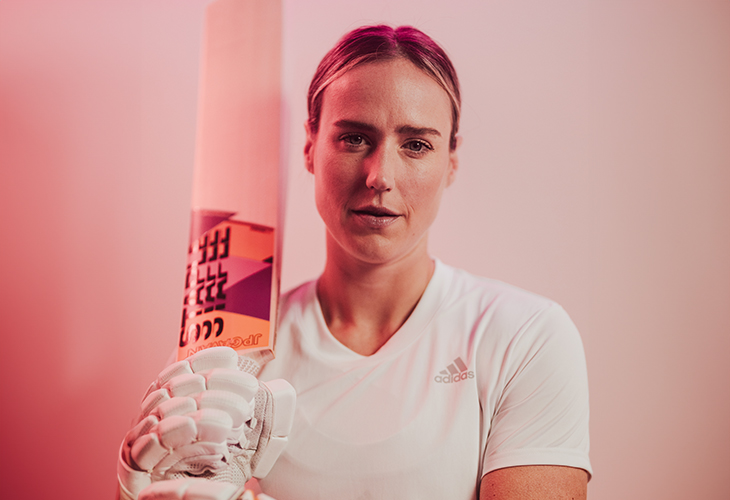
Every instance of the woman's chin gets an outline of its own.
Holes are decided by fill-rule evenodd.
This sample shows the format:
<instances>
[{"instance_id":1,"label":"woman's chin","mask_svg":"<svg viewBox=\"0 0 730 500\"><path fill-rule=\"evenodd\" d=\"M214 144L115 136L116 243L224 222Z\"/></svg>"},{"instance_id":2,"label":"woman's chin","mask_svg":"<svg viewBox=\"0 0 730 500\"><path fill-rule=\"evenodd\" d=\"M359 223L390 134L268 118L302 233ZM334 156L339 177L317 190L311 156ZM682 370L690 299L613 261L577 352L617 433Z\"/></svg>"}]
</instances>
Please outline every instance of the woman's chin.
<instances>
[{"instance_id":1,"label":"woman's chin","mask_svg":"<svg viewBox=\"0 0 730 500\"><path fill-rule=\"evenodd\" d=\"M349 238L341 244L337 242L328 248L328 258L335 258L340 261L350 261L365 265L380 266L416 259L420 257L428 259L425 237L416 242L396 241L392 238L388 238L383 235L372 235Z\"/></svg>"}]
</instances>

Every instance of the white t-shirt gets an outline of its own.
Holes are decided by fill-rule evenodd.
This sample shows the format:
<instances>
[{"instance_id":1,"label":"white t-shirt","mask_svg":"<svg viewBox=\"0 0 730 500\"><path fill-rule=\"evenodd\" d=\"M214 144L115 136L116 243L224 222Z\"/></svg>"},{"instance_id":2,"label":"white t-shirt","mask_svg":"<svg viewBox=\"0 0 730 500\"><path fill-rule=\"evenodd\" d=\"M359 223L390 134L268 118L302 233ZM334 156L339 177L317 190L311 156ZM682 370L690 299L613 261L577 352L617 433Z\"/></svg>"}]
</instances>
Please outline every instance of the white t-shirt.
<instances>
[{"instance_id":1,"label":"white t-shirt","mask_svg":"<svg viewBox=\"0 0 730 500\"><path fill-rule=\"evenodd\" d=\"M316 282L309 282L289 292L282 301L275 359L260 373L263 380L286 378L297 391L297 410L288 446L268 476L260 481L263 491L279 500L422 499L428 498L475 499L482 475L507 466L551 464L578 467L590 472L588 426L588 388L584 354L578 331L562 308L549 300L502 283L473 276L437 261L435 272L418 305L403 326L373 356L361 356L341 344L327 328L316 293Z\"/></svg>"}]
</instances>

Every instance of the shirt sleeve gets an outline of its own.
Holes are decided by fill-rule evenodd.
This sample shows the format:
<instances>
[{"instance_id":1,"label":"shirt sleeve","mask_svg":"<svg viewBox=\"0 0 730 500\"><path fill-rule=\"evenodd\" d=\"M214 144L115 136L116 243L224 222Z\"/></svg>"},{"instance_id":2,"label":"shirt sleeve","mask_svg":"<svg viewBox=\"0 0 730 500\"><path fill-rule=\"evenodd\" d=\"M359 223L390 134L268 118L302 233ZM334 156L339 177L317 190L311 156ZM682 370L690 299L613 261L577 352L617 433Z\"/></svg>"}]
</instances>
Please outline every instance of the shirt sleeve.
<instances>
[{"instance_id":1,"label":"shirt sleeve","mask_svg":"<svg viewBox=\"0 0 730 500\"><path fill-rule=\"evenodd\" d=\"M500 468L525 465L557 465L581 468L592 474L589 458L589 434L588 430L589 412L587 374L584 351L578 331L566 312L556 304L552 303L526 320L505 343L494 382L489 389L492 393L483 395L483 428L488 430L482 463L482 475Z\"/></svg>"}]
</instances>

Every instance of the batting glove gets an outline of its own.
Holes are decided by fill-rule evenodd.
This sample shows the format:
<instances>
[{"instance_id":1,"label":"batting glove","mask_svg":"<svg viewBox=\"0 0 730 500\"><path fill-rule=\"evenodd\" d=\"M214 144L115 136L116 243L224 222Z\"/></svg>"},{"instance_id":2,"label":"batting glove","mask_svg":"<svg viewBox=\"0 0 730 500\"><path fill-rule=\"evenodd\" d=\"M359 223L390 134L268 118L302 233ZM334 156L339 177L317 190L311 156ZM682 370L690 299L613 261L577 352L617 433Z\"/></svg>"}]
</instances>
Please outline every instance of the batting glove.
<instances>
[{"instance_id":1,"label":"batting glove","mask_svg":"<svg viewBox=\"0 0 730 500\"><path fill-rule=\"evenodd\" d=\"M141 412L136 424L126 435L120 449L118 468L121 500L133 500L153 482L193 476L225 482L241 487L252 477L265 477L285 446L292 423L296 396L293 387L281 379L262 384L254 376L239 370L249 362L239 357L234 350L226 347L216 347L201 351L164 369L149 388L141 406ZM163 485L161 491L167 491Z\"/></svg>"},{"instance_id":2,"label":"batting glove","mask_svg":"<svg viewBox=\"0 0 730 500\"><path fill-rule=\"evenodd\" d=\"M264 494L255 495L251 490L246 490L230 483L219 481L209 481L198 478L183 478L185 479L168 480L156 482L141 491L138 500L275 500Z\"/></svg>"}]
</instances>

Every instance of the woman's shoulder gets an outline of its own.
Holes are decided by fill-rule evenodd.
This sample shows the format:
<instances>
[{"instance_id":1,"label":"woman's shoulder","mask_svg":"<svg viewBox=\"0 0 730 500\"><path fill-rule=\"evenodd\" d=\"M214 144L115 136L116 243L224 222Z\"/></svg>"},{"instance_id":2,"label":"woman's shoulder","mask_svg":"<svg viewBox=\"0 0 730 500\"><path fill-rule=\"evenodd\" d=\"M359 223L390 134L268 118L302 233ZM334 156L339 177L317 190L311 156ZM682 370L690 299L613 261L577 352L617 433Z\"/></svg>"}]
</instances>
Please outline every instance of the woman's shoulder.
<instances>
[{"instance_id":1,"label":"woman's shoulder","mask_svg":"<svg viewBox=\"0 0 730 500\"><path fill-rule=\"evenodd\" d=\"M448 291L444 292L443 310L459 315L464 314L474 318L478 323L497 328L499 331L516 333L528 328L572 330L575 328L569 316L560 304L550 298L498 280L479 276L465 270L442 264L444 274L450 276L443 281L448 283Z\"/></svg>"},{"instance_id":2,"label":"woman's shoulder","mask_svg":"<svg viewBox=\"0 0 730 500\"><path fill-rule=\"evenodd\" d=\"M534 309L544 309L554 307L560 307L556 302L544 296L496 279L477 275L466 270L450 266L437 260L437 265L447 278L442 281L449 284L448 295L452 301L475 300L488 303L498 302L503 306Z\"/></svg>"},{"instance_id":3,"label":"woman's shoulder","mask_svg":"<svg viewBox=\"0 0 730 500\"><path fill-rule=\"evenodd\" d=\"M472 319L470 333L476 333L488 345L498 350L497 345L506 348L520 346L528 351L540 346L559 346L557 350L582 349L579 333L571 318L561 305L555 301L541 295L501 281L475 275L465 270L447 266L447 271L452 274L450 290L444 305L444 312L451 318L463 317Z\"/></svg>"}]
</instances>

